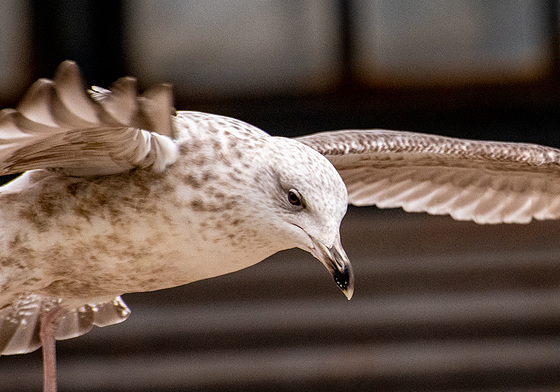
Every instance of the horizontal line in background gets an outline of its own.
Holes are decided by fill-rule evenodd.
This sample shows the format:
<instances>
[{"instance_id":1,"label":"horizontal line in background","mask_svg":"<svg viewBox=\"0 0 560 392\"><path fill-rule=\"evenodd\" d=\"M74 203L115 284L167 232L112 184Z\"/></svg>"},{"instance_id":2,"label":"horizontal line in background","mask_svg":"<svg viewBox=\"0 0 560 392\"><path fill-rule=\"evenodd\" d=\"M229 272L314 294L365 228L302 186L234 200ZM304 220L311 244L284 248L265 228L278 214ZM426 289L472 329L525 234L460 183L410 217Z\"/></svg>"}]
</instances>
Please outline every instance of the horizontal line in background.
<instances>
[{"instance_id":1,"label":"horizontal line in background","mask_svg":"<svg viewBox=\"0 0 560 392\"><path fill-rule=\"evenodd\" d=\"M59 369L59 384L61 390L145 390L160 388L191 388L212 385L244 385L258 383L299 383L317 380L339 380L369 377L400 377L459 374L493 371L529 371L533 369L560 367L560 338L544 339L494 339L471 341L422 342L401 344L340 346L336 347L303 347L283 349L227 352L190 353L158 356L152 354L116 359L80 359L62 360ZM3 384L8 390L12 384L22 388L36 388L40 384L39 369L36 365L17 375L2 374Z\"/></svg>"},{"instance_id":2,"label":"horizontal line in background","mask_svg":"<svg viewBox=\"0 0 560 392\"><path fill-rule=\"evenodd\" d=\"M248 302L200 305L165 305L133 308L133 313L130 319L119 327L93 331L81 339L81 343L101 344L105 340L119 340L125 333L129 339L171 335L216 334L243 332L248 334L254 331L289 331L341 329L394 327L417 325L460 325L471 323L530 322L537 323L541 320L560 319L560 290L542 291L532 290L506 292L480 292L464 294L393 296L359 299L354 301L320 299L316 300L296 299L284 302L274 301Z\"/></svg>"},{"instance_id":3,"label":"horizontal line in background","mask_svg":"<svg viewBox=\"0 0 560 392\"><path fill-rule=\"evenodd\" d=\"M556 267L560 274L560 248L552 249L515 251L498 249L490 252L476 250L455 252L444 252L436 254L432 254L397 256L377 256L373 248L371 252L371 258L362 256L353 257L351 262L359 265L360 270L369 274L394 272L398 273L411 272L442 272L474 270L480 271L490 269L520 267ZM285 252L272 257L275 262L265 262L259 269L251 268L251 275L261 278L267 276L272 279L284 279L292 275L311 275L316 276L317 269L314 265L315 259L300 252ZM232 278L247 279L244 275L237 274L231 275Z\"/></svg>"}]
</instances>

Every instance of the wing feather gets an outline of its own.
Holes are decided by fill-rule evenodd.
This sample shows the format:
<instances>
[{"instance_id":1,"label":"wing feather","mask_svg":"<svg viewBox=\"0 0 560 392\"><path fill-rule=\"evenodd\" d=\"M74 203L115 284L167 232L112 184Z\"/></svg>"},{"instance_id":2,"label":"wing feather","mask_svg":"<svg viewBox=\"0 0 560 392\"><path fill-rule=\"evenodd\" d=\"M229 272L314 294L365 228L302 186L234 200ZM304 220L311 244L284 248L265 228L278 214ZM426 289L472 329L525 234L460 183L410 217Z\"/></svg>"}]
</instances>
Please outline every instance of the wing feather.
<instances>
[{"instance_id":1,"label":"wing feather","mask_svg":"<svg viewBox=\"0 0 560 392\"><path fill-rule=\"evenodd\" d=\"M16 109L5 109L0 112L0 175L18 173L27 170L49 168L63 169L68 175L102 175L122 172L134 168L150 168L159 172L178 158L178 148L173 141L172 115L174 111L170 86L166 85L157 86L140 96L136 95L136 80L130 77L122 78L113 84L112 90L101 90L92 93L93 97L87 93L77 65L69 60L61 64L52 80L40 79L33 84Z\"/></svg>"},{"instance_id":2,"label":"wing feather","mask_svg":"<svg viewBox=\"0 0 560 392\"><path fill-rule=\"evenodd\" d=\"M358 206L375 205L381 208L401 207L410 212L427 212L433 214L448 214L458 220L473 220L479 223L526 223L534 219L560 219L560 150L531 144L466 140L432 135L382 130L350 130L318 133L296 139L325 155L337 169L347 185L350 203Z\"/></svg>"},{"instance_id":3,"label":"wing feather","mask_svg":"<svg viewBox=\"0 0 560 392\"><path fill-rule=\"evenodd\" d=\"M0 309L0 355L18 354L32 352L41 346L40 336L41 316L59 303L58 299L31 293L19 295L13 303ZM56 340L62 340L80 336L90 331L94 325L101 327L120 323L128 318L130 311L120 296L108 301L104 300L94 303L89 303L74 309L69 309L68 313L61 319L56 334Z\"/></svg>"}]
</instances>

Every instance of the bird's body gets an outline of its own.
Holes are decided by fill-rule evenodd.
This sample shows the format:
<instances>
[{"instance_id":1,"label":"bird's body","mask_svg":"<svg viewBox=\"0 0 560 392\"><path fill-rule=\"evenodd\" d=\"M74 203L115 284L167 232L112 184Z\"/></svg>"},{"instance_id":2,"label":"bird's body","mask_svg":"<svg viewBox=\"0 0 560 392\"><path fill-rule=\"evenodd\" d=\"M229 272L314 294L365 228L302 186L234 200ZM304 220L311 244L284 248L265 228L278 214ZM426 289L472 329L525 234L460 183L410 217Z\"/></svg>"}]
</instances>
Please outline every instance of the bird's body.
<instances>
[{"instance_id":1,"label":"bird's body","mask_svg":"<svg viewBox=\"0 0 560 392\"><path fill-rule=\"evenodd\" d=\"M139 169L121 174L89 177L68 176L63 171L31 170L0 189L0 219L5 223L0 229L0 304L11 304L20 295L30 293L56 299L68 310L79 309L82 305L107 303L124 293L158 290L228 273L250 266L279 251L294 246L282 235L272 236L266 195L250 184L268 181L270 171L282 165L274 154L275 148L297 144L287 139L271 137L258 129L237 120L195 112L181 112L176 118L178 159L161 173ZM301 152L320 162L327 159L300 143L293 153ZM24 342L13 342L11 350L29 351L36 348L36 344L26 348ZM345 211L345 193L339 192L341 210ZM304 166L300 175L308 175Z\"/></svg>"},{"instance_id":2,"label":"bird's body","mask_svg":"<svg viewBox=\"0 0 560 392\"><path fill-rule=\"evenodd\" d=\"M1 270L5 280L1 293L21 290L70 299L78 299L115 296L128 292L162 289L237 270L254 264L263 258L282 249L282 245L259 235L258 227L245 225L242 205L251 201L243 188L249 179L242 170L216 158L224 148L220 135L209 132L191 133L179 143L181 158L162 173L139 170L123 174L94 177L72 177L56 171L33 170L4 187L0 193L1 219L8 224L2 227L2 265L9 265ZM220 192L220 183L227 183L227 195ZM220 265L219 272L213 268Z\"/></svg>"},{"instance_id":3,"label":"bird's body","mask_svg":"<svg viewBox=\"0 0 560 392\"><path fill-rule=\"evenodd\" d=\"M352 268L340 242L339 227L348 203L428 212L481 223L518 222L560 218L560 150L527 144L466 141L436 136L380 130L326 132L293 139L274 137L242 121L210 114L172 111L170 89L163 85L137 97L133 78L118 79L110 91L98 88L86 94L76 64L64 62L53 80L38 80L16 109L0 111L0 174L26 173L0 189L0 354L25 353L44 345L46 390L55 391L54 340L84 335L93 325L106 326L125 320L130 311L120 299L122 293L158 290L236 271L254 264L283 249L298 247L311 253L324 264L349 299L353 292Z\"/></svg>"}]
</instances>

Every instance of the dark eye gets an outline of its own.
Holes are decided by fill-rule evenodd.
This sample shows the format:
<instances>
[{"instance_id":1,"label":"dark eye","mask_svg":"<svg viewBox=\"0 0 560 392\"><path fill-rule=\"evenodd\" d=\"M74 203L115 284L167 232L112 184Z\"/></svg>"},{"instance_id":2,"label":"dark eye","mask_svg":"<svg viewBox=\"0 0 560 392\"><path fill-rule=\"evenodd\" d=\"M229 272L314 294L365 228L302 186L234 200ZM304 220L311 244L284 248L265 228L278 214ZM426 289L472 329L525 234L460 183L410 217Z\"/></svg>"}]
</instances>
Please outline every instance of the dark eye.
<instances>
[{"instance_id":1,"label":"dark eye","mask_svg":"<svg viewBox=\"0 0 560 392\"><path fill-rule=\"evenodd\" d=\"M288 193L288 200L291 204L296 206L300 206L303 204L302 201L301 197L298 192L294 190L290 190Z\"/></svg>"}]
</instances>

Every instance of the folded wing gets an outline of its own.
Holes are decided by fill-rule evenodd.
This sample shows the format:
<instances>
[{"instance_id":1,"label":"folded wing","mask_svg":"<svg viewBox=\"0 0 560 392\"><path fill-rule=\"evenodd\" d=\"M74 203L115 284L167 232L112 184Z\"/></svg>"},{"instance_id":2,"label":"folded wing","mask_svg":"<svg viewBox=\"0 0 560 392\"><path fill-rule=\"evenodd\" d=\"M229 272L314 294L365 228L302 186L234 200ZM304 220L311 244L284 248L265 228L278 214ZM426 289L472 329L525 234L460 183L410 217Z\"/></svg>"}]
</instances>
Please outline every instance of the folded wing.
<instances>
[{"instance_id":1,"label":"folded wing","mask_svg":"<svg viewBox=\"0 0 560 392\"><path fill-rule=\"evenodd\" d=\"M526 223L534 219L560 219L560 150L531 144L473 141L430 135L382 130L351 130L317 133L296 139L326 156L337 169L347 185L350 203L358 206L375 205L381 208L401 207L407 211L416 212L424 211L433 214L448 214L459 220L473 220L479 223Z\"/></svg>"},{"instance_id":2,"label":"folded wing","mask_svg":"<svg viewBox=\"0 0 560 392\"><path fill-rule=\"evenodd\" d=\"M149 168L160 171L177 159L177 148L173 140L172 116L174 112L170 87L166 85L158 86L137 97L135 79L126 77L118 80L110 90L99 90L88 95L76 63L65 61L59 67L53 80L41 79L35 82L16 109L5 109L0 112L0 175L17 173L33 169L53 168L60 169L71 175L101 175L118 173L135 168Z\"/></svg>"}]
</instances>

